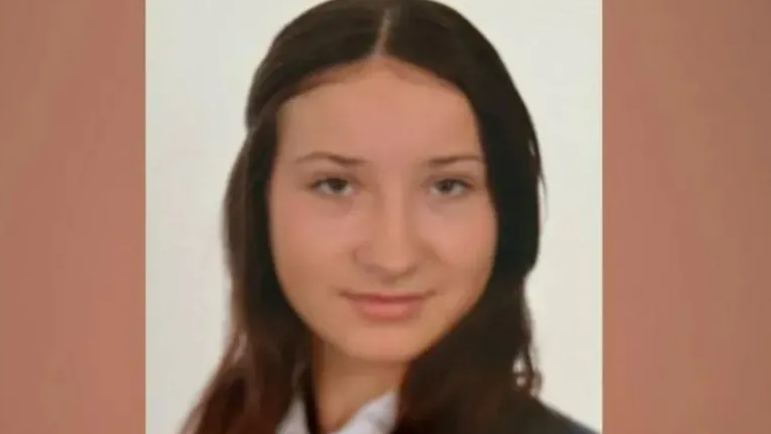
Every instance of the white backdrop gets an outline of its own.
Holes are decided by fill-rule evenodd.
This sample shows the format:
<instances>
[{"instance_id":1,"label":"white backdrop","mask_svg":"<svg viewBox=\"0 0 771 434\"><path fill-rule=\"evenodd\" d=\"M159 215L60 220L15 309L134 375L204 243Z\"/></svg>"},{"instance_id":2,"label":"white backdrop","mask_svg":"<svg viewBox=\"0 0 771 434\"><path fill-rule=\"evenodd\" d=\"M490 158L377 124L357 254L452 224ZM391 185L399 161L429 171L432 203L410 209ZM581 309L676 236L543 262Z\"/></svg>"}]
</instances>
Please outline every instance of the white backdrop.
<instances>
[{"instance_id":1,"label":"white backdrop","mask_svg":"<svg viewBox=\"0 0 771 434\"><path fill-rule=\"evenodd\" d=\"M147 196L146 354L147 434L175 434L222 350L226 316L226 279L221 252L220 233L221 203L227 174L243 139L243 109L251 76L272 37L284 23L317 1L313 0L155 0L146 2L146 186ZM541 362L545 374L544 399L558 408L594 428L601 429L602 415L602 50L601 0L448 0L488 36L504 58L534 118L542 144L548 188L542 258L529 286Z\"/></svg>"}]
</instances>

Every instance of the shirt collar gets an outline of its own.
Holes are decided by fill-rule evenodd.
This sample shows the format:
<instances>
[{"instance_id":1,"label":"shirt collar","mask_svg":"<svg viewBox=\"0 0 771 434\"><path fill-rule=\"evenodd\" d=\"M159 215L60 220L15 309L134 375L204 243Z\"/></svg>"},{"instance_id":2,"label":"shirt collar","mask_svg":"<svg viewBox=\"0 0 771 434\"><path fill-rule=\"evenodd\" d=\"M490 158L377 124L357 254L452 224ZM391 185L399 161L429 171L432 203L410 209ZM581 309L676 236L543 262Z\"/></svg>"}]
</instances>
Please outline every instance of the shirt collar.
<instances>
[{"instance_id":1,"label":"shirt collar","mask_svg":"<svg viewBox=\"0 0 771 434\"><path fill-rule=\"evenodd\" d=\"M344 426L333 434L387 434L394 426L396 415L396 392L389 392L363 405ZM302 398L295 398L277 432L279 434L308 434L306 423L305 410Z\"/></svg>"}]
</instances>

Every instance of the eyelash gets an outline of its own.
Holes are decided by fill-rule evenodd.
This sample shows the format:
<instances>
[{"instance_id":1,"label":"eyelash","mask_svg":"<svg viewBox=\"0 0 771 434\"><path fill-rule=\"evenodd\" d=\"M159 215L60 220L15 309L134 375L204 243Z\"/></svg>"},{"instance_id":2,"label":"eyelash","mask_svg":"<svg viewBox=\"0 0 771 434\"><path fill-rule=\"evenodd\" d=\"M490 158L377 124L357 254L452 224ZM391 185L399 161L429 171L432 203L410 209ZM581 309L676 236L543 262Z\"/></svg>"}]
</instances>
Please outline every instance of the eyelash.
<instances>
[{"instance_id":1,"label":"eyelash","mask_svg":"<svg viewBox=\"0 0 771 434\"><path fill-rule=\"evenodd\" d=\"M343 178L339 177L327 177L322 179L321 179L311 183L310 188L312 191L321 193L321 194L333 196L338 196L339 194L321 191L319 190L325 186L329 186L333 182L340 182L345 183L350 187L351 182Z\"/></svg>"},{"instance_id":2,"label":"eyelash","mask_svg":"<svg viewBox=\"0 0 771 434\"><path fill-rule=\"evenodd\" d=\"M344 196L345 194L327 191L321 191L322 188L330 186L331 183L341 183L345 184L344 187L350 187L353 183L345 178L339 177L326 177L313 182L309 187L312 191L329 196ZM451 194L446 194L442 196L454 197L461 196L473 190L473 185L469 182L459 178L448 177L440 179L432 183L432 187L433 187L440 183L451 183L451 188L458 186L463 190L459 193ZM337 185L338 190L341 186Z\"/></svg>"},{"instance_id":3,"label":"eyelash","mask_svg":"<svg viewBox=\"0 0 771 434\"><path fill-rule=\"evenodd\" d=\"M452 183L451 188L454 186L458 186L463 190L459 193L453 194L448 194L448 196L460 196L472 190L472 184L462 179L456 178L444 178L432 183L432 187L440 183Z\"/></svg>"}]
</instances>

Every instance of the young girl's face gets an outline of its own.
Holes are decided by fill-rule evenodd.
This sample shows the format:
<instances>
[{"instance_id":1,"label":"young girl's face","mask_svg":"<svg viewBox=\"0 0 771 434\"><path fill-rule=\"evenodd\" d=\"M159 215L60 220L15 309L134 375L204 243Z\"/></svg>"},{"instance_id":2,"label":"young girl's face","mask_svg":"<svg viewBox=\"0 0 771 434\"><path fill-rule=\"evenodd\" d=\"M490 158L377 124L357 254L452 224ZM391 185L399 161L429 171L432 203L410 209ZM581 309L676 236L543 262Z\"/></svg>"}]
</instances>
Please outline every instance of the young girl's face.
<instances>
[{"instance_id":1,"label":"young girl's face","mask_svg":"<svg viewBox=\"0 0 771 434\"><path fill-rule=\"evenodd\" d=\"M280 112L278 150L268 193L270 236L277 275L289 303L307 325L328 348L357 360L379 363L407 363L439 339L478 301L491 272L496 240L496 220L488 186L484 160L472 109L463 94L428 74L395 61L383 60L331 73L331 79L286 103Z\"/></svg>"}]
</instances>

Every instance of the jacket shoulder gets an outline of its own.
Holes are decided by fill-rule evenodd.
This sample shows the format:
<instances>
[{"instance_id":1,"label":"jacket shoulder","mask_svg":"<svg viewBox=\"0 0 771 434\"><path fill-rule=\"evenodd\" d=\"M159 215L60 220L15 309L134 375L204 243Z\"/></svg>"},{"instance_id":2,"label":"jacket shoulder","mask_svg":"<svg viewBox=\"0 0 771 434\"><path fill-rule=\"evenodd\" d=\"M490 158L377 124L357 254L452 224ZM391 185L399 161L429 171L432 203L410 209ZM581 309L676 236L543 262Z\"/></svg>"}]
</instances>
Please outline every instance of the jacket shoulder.
<instances>
[{"instance_id":1,"label":"jacket shoulder","mask_svg":"<svg viewBox=\"0 0 771 434\"><path fill-rule=\"evenodd\" d=\"M552 408L545 407L543 411L545 412L543 425L547 428L540 432L555 434L600 434L595 431L573 419L562 413Z\"/></svg>"},{"instance_id":2,"label":"jacket shoulder","mask_svg":"<svg viewBox=\"0 0 771 434\"><path fill-rule=\"evenodd\" d=\"M527 407L524 412L520 413L520 417L515 418L519 420L517 434L601 434L561 412L539 401L533 401Z\"/></svg>"}]
</instances>

